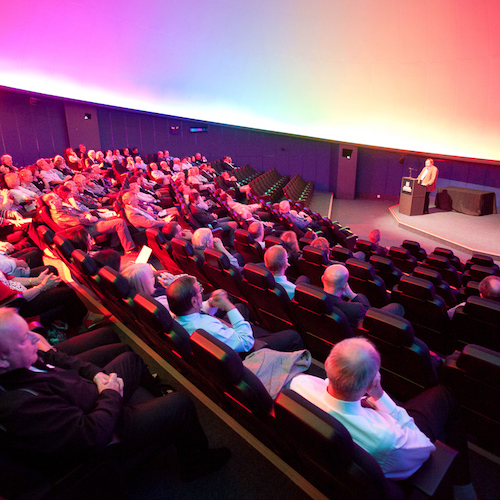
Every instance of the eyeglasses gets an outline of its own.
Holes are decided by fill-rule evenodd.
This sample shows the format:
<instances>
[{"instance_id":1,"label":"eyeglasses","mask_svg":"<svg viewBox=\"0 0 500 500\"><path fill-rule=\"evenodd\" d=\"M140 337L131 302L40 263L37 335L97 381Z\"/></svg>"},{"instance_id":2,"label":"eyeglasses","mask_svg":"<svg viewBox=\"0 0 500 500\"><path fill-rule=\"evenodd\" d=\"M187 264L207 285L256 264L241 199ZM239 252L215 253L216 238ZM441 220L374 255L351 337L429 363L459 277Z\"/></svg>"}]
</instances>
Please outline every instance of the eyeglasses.
<instances>
[{"instance_id":1,"label":"eyeglasses","mask_svg":"<svg viewBox=\"0 0 500 500\"><path fill-rule=\"evenodd\" d=\"M203 295L204 289L201 283L198 280L198 285L200 290L200 294Z\"/></svg>"}]
</instances>

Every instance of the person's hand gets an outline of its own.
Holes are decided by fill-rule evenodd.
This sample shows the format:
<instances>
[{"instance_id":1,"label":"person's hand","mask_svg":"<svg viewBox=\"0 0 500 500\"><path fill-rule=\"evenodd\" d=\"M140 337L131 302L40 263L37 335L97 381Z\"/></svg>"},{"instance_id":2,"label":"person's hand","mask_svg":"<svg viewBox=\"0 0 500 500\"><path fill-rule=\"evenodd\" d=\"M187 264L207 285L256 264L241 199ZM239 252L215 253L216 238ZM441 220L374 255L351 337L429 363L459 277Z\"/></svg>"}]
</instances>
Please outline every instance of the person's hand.
<instances>
[{"instance_id":1,"label":"person's hand","mask_svg":"<svg viewBox=\"0 0 500 500\"><path fill-rule=\"evenodd\" d=\"M14 259L16 264L16 267L19 268L29 268L29 266L26 261L25 261L21 259Z\"/></svg>"},{"instance_id":2,"label":"person's hand","mask_svg":"<svg viewBox=\"0 0 500 500\"><path fill-rule=\"evenodd\" d=\"M38 275L40 276L32 278L32 281L31 281L33 285L37 285L41 284L44 279L46 278L49 273L49 270L47 269L45 270Z\"/></svg>"},{"instance_id":3,"label":"person's hand","mask_svg":"<svg viewBox=\"0 0 500 500\"><path fill-rule=\"evenodd\" d=\"M93 382L97 385L99 393L107 389L113 390L119 393L123 397L124 382L122 378L118 377L116 373L112 373L108 375L102 372L98 372L94 377Z\"/></svg>"},{"instance_id":4,"label":"person's hand","mask_svg":"<svg viewBox=\"0 0 500 500\"><path fill-rule=\"evenodd\" d=\"M50 273L43 277L42 281L40 283L41 288L42 286L43 291L47 291L52 289L56 287L61 281L61 278L60 278L52 273Z\"/></svg>"},{"instance_id":5,"label":"person's hand","mask_svg":"<svg viewBox=\"0 0 500 500\"><path fill-rule=\"evenodd\" d=\"M163 219L165 222L169 222L173 220L175 217L175 215L174 214L170 214L163 218Z\"/></svg>"},{"instance_id":6,"label":"person's hand","mask_svg":"<svg viewBox=\"0 0 500 500\"><path fill-rule=\"evenodd\" d=\"M226 250L220 238L214 238L214 248L218 251L225 253L226 253Z\"/></svg>"},{"instance_id":7,"label":"person's hand","mask_svg":"<svg viewBox=\"0 0 500 500\"><path fill-rule=\"evenodd\" d=\"M9 242L0 242L0 251L3 251L9 253L13 252L15 249L13 245Z\"/></svg>"},{"instance_id":8,"label":"person's hand","mask_svg":"<svg viewBox=\"0 0 500 500\"><path fill-rule=\"evenodd\" d=\"M373 401L376 401L380 399L383 395L384 391L382 388L381 383L381 375L379 371L367 388L367 393Z\"/></svg>"},{"instance_id":9,"label":"person's hand","mask_svg":"<svg viewBox=\"0 0 500 500\"><path fill-rule=\"evenodd\" d=\"M220 289L213 291L208 302L211 307L215 307L224 311L227 312L235 307L228 298L227 291Z\"/></svg>"},{"instance_id":10,"label":"person's hand","mask_svg":"<svg viewBox=\"0 0 500 500\"><path fill-rule=\"evenodd\" d=\"M348 283L347 283L344 290L343 295L345 297L350 300L353 300L356 296L357 294L354 293L350 287Z\"/></svg>"},{"instance_id":11,"label":"person's hand","mask_svg":"<svg viewBox=\"0 0 500 500\"><path fill-rule=\"evenodd\" d=\"M190 230L186 229L184 230L182 230L182 238L186 239L187 241L191 241L193 234Z\"/></svg>"},{"instance_id":12,"label":"person's hand","mask_svg":"<svg viewBox=\"0 0 500 500\"><path fill-rule=\"evenodd\" d=\"M49 342L48 343L47 339L38 333L33 331L30 331L31 334L36 336L37 338L37 349L44 352L47 352L53 348Z\"/></svg>"}]
</instances>

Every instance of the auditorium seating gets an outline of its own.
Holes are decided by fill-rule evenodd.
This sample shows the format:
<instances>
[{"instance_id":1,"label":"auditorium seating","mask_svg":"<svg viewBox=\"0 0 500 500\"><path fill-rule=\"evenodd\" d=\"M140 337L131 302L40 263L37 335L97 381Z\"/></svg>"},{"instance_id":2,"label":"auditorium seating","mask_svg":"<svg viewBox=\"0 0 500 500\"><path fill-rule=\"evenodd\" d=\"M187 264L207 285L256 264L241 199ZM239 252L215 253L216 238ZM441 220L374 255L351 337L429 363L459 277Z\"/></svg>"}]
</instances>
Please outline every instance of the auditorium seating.
<instances>
[{"instance_id":1,"label":"auditorium seating","mask_svg":"<svg viewBox=\"0 0 500 500\"><path fill-rule=\"evenodd\" d=\"M450 329L450 320L447 313L446 305L443 299L436 294L435 287L430 281L412 276L403 276L398 285L395 286L391 294L391 302L396 302L402 305L405 311L405 318L411 322L416 335L425 342L430 349L440 354L450 354L454 348L453 338Z\"/></svg>"},{"instance_id":2,"label":"auditorium seating","mask_svg":"<svg viewBox=\"0 0 500 500\"><path fill-rule=\"evenodd\" d=\"M456 257L451 249L449 249L441 247L436 247L432 253L436 255L440 255L447 258L452 266L455 267L458 272L462 273L464 269L464 267L460 260Z\"/></svg>"},{"instance_id":3,"label":"auditorium seating","mask_svg":"<svg viewBox=\"0 0 500 500\"><path fill-rule=\"evenodd\" d=\"M292 390L284 389L275 401L276 427L293 448L291 460L293 464L305 477L311 481L329 498L337 498L359 500L402 500L406 498L447 498L446 483L443 479L457 452L443 443L436 441L436 451L432 453L430 458L406 484L390 481L385 478L379 465L371 455L355 444L346 428L334 417L320 409Z\"/></svg>"},{"instance_id":4,"label":"auditorium seating","mask_svg":"<svg viewBox=\"0 0 500 500\"><path fill-rule=\"evenodd\" d=\"M374 243L367 240L358 239L356 242L356 251L360 251L364 253L366 261L368 261L372 255L384 256L384 253L376 248Z\"/></svg>"},{"instance_id":5,"label":"auditorium seating","mask_svg":"<svg viewBox=\"0 0 500 500\"><path fill-rule=\"evenodd\" d=\"M392 290L395 285L401 280L402 272L394 266L394 263L388 258L376 255L372 255L369 260L370 264L374 267L375 273L378 276L383 280L386 286L387 290Z\"/></svg>"},{"instance_id":6,"label":"auditorium seating","mask_svg":"<svg viewBox=\"0 0 500 500\"><path fill-rule=\"evenodd\" d=\"M421 248L419 243L415 241L411 240L404 240L401 246L409 251L410 254L416 258L418 262L422 262L426 257L427 255L426 251L422 248Z\"/></svg>"},{"instance_id":7,"label":"auditorium seating","mask_svg":"<svg viewBox=\"0 0 500 500\"><path fill-rule=\"evenodd\" d=\"M248 413L265 421L270 419L273 406L273 400L257 376L244 366L240 357L235 351L218 339L199 328L191 335L190 340L193 354L198 368L205 376L210 381L219 389L221 398L225 399L227 406L234 412L239 413L246 417Z\"/></svg>"},{"instance_id":8,"label":"auditorium seating","mask_svg":"<svg viewBox=\"0 0 500 500\"><path fill-rule=\"evenodd\" d=\"M331 257L334 261L341 262L345 262L349 259L354 257L353 256L352 251L347 248L342 247L338 246L334 246L331 250L330 253Z\"/></svg>"},{"instance_id":9,"label":"auditorium seating","mask_svg":"<svg viewBox=\"0 0 500 500\"><path fill-rule=\"evenodd\" d=\"M363 321L361 333L372 341L381 355L381 370L384 388L391 396L399 401L404 402L416 396L425 390L438 384L438 372L441 362L439 357L431 355L426 344L419 339L415 337L411 323L406 319L372 307L367 312Z\"/></svg>"},{"instance_id":10,"label":"auditorium seating","mask_svg":"<svg viewBox=\"0 0 500 500\"><path fill-rule=\"evenodd\" d=\"M281 176L275 168L274 168L269 171L252 180L249 184L252 193L260 200L264 202L269 202L273 203L279 201L283 196L283 188L289 180L291 176Z\"/></svg>"},{"instance_id":11,"label":"auditorium seating","mask_svg":"<svg viewBox=\"0 0 500 500\"><path fill-rule=\"evenodd\" d=\"M446 359L442 371L442 380L451 390L460 403L462 418L465 424L467 432L471 435L475 444L497 455L500 453L500 415L498 411L498 402L500 398L500 353L483 347L471 344L464 347L462 352L456 352Z\"/></svg>"},{"instance_id":12,"label":"auditorium seating","mask_svg":"<svg viewBox=\"0 0 500 500\"><path fill-rule=\"evenodd\" d=\"M182 270L173 259L172 255L171 244L165 237L161 230L157 228L146 228L147 245L151 248L153 253L159 260L165 270L173 274L182 274Z\"/></svg>"},{"instance_id":13,"label":"auditorium seating","mask_svg":"<svg viewBox=\"0 0 500 500\"><path fill-rule=\"evenodd\" d=\"M438 254L433 253L428 255L424 261L420 264L424 267L429 267L438 271L444 281L446 281L449 285L459 289L462 283L462 274L455 266L451 264L449 258Z\"/></svg>"},{"instance_id":14,"label":"auditorium seating","mask_svg":"<svg viewBox=\"0 0 500 500\"><path fill-rule=\"evenodd\" d=\"M209 279L206 275L203 268L203 259L195 253L192 244L177 238L173 238L171 242L172 248L172 255L174 260L177 264L184 272L193 276L201 283L204 289L204 293L210 293L215 289Z\"/></svg>"},{"instance_id":15,"label":"auditorium seating","mask_svg":"<svg viewBox=\"0 0 500 500\"><path fill-rule=\"evenodd\" d=\"M314 191L314 182L306 182L298 173L282 188L286 198L290 199L293 203L297 203L303 206L308 206L311 202Z\"/></svg>"},{"instance_id":16,"label":"auditorium seating","mask_svg":"<svg viewBox=\"0 0 500 500\"><path fill-rule=\"evenodd\" d=\"M476 265L493 268L496 274L499 275L499 266L493 262L492 257L486 255L480 254L475 253L465 264L464 269L465 271L469 269L472 265Z\"/></svg>"},{"instance_id":17,"label":"auditorium seating","mask_svg":"<svg viewBox=\"0 0 500 500\"><path fill-rule=\"evenodd\" d=\"M439 272L433 269L425 267L417 266L413 271L412 275L419 278L425 279L433 283L435 287L437 295L444 299L448 308L455 306L457 303L457 291L451 288L447 282L443 281Z\"/></svg>"},{"instance_id":18,"label":"auditorium seating","mask_svg":"<svg viewBox=\"0 0 500 500\"><path fill-rule=\"evenodd\" d=\"M467 300L466 304L457 308L453 316L452 323L452 328L457 340L457 348L460 349L469 344L476 344L500 352L500 302L486 299L476 296L469 296Z\"/></svg>"},{"instance_id":19,"label":"auditorium seating","mask_svg":"<svg viewBox=\"0 0 500 500\"><path fill-rule=\"evenodd\" d=\"M482 266L482 265L473 264L463 273L462 280L462 284L465 285L470 281L476 281L480 282L483 279L488 276L496 275L498 274L493 267Z\"/></svg>"},{"instance_id":20,"label":"auditorium seating","mask_svg":"<svg viewBox=\"0 0 500 500\"><path fill-rule=\"evenodd\" d=\"M286 292L281 285L276 283L273 276L270 271L266 268L253 263L249 263L245 265L243 273L244 277L243 282L246 295L255 307L264 327L271 332L275 332L288 329L294 329L294 323L291 317L290 310L290 300Z\"/></svg>"},{"instance_id":21,"label":"auditorium seating","mask_svg":"<svg viewBox=\"0 0 500 500\"><path fill-rule=\"evenodd\" d=\"M382 307L389 303L389 297L386 290L386 285L380 277L375 275L374 267L368 262L361 261L353 258L347 260L345 264L347 269L349 272L349 284L354 293L363 293L368 299L372 307Z\"/></svg>"},{"instance_id":22,"label":"auditorium seating","mask_svg":"<svg viewBox=\"0 0 500 500\"><path fill-rule=\"evenodd\" d=\"M318 248L310 246L305 246L299 259L299 266L300 274L310 277L310 283L321 288L322 284L321 278L326 268L329 264L328 256L326 255Z\"/></svg>"},{"instance_id":23,"label":"auditorium seating","mask_svg":"<svg viewBox=\"0 0 500 500\"><path fill-rule=\"evenodd\" d=\"M255 242L252 235L247 230L241 229L236 229L234 236L235 236L233 244L234 246L234 250L242 255L245 263L256 263L263 262L264 258L264 252L260 244Z\"/></svg>"},{"instance_id":24,"label":"auditorium seating","mask_svg":"<svg viewBox=\"0 0 500 500\"><path fill-rule=\"evenodd\" d=\"M343 312L334 307L327 293L322 289L313 285L300 284L296 287L294 297L289 305L293 318L303 335L304 343L315 359L324 362L334 344L346 338L353 336L353 332Z\"/></svg>"},{"instance_id":25,"label":"auditorium seating","mask_svg":"<svg viewBox=\"0 0 500 500\"><path fill-rule=\"evenodd\" d=\"M409 250L405 248L392 246L389 250L387 257L393 262L395 267L399 269L406 274L410 274L414 269L417 265L417 260L414 256L410 254Z\"/></svg>"}]
</instances>

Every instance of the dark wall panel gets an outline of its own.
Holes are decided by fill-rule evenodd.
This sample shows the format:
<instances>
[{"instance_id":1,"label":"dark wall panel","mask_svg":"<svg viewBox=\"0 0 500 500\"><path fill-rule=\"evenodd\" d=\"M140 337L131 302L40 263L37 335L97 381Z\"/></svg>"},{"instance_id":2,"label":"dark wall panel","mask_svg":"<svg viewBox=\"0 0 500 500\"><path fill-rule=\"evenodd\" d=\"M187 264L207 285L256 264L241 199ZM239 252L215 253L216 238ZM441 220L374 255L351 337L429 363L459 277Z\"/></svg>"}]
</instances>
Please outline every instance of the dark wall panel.
<instances>
[{"instance_id":1,"label":"dark wall panel","mask_svg":"<svg viewBox=\"0 0 500 500\"><path fill-rule=\"evenodd\" d=\"M109 149L114 149L113 142L113 134L111 125L110 114L110 110L107 108L98 107L97 110L99 130L101 141L101 146L104 152Z\"/></svg>"},{"instance_id":2,"label":"dark wall panel","mask_svg":"<svg viewBox=\"0 0 500 500\"><path fill-rule=\"evenodd\" d=\"M154 119L152 115L145 114L140 116L140 135L141 139L139 148L139 152L144 155L158 151L156 147L154 131Z\"/></svg>"}]
</instances>

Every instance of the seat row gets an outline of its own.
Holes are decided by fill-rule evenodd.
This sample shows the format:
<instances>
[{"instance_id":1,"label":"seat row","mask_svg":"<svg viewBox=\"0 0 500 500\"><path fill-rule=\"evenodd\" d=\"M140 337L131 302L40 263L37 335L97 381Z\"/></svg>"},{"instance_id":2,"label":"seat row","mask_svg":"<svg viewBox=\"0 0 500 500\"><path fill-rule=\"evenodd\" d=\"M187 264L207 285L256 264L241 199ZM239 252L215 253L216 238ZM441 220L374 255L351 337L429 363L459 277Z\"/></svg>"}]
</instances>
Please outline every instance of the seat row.
<instances>
[{"instance_id":1,"label":"seat row","mask_svg":"<svg viewBox=\"0 0 500 500\"><path fill-rule=\"evenodd\" d=\"M271 202L273 203L280 200L283 196L283 188L288 182L291 176L281 176L277 170L273 168L251 181L249 184L252 193L259 199L264 202Z\"/></svg>"},{"instance_id":2,"label":"seat row","mask_svg":"<svg viewBox=\"0 0 500 500\"><path fill-rule=\"evenodd\" d=\"M308 206L312 199L314 192L314 181L307 182L297 173L283 188L285 197L296 203L300 204L302 206Z\"/></svg>"}]
</instances>

